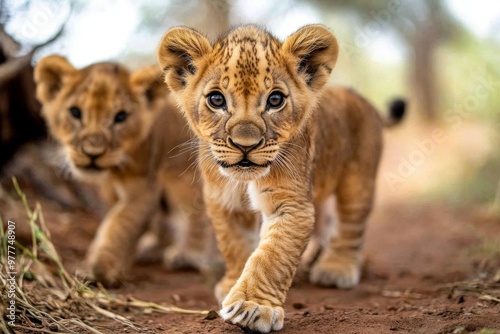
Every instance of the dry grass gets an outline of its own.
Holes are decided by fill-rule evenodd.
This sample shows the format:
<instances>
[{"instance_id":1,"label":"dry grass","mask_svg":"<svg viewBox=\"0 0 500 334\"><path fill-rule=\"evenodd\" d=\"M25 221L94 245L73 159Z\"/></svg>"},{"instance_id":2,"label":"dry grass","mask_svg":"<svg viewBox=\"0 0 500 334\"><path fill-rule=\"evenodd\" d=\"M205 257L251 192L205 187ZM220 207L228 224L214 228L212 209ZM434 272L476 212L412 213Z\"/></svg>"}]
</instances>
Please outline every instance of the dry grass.
<instances>
[{"instance_id":1,"label":"dry grass","mask_svg":"<svg viewBox=\"0 0 500 334\"><path fill-rule=\"evenodd\" d=\"M471 281L457 282L445 285L440 287L440 291L448 291L448 298L454 298L457 296L472 296L476 297L480 300L487 301L495 303L500 303L500 269L493 277L473 280Z\"/></svg>"},{"instance_id":2,"label":"dry grass","mask_svg":"<svg viewBox=\"0 0 500 334\"><path fill-rule=\"evenodd\" d=\"M38 202L32 211L25 195L21 190L16 180L13 179L15 189L20 198L31 227L32 244L29 248L15 242L16 258L15 303L16 307L15 324L10 326L7 316L7 306L10 301L7 297L8 279L8 264L7 249L8 243L7 230L3 222L0 231L0 281L2 293L2 303L0 303L0 330L5 333L22 332L28 332L32 333L41 332L49 333L54 332L67 333L80 332L99 333L106 328L103 324L114 322L118 323L125 328L130 328L137 332L151 332L148 328L138 325L127 317L118 314L116 310L140 310L145 313L156 312L166 313L173 312L187 314L199 314L206 317L212 316L214 311L189 310L142 301L133 298L110 294L101 286L95 288L90 286L85 282L67 272L55 247L52 242L42 214L42 208ZM112 330L117 331L116 325Z\"/></svg>"}]
</instances>

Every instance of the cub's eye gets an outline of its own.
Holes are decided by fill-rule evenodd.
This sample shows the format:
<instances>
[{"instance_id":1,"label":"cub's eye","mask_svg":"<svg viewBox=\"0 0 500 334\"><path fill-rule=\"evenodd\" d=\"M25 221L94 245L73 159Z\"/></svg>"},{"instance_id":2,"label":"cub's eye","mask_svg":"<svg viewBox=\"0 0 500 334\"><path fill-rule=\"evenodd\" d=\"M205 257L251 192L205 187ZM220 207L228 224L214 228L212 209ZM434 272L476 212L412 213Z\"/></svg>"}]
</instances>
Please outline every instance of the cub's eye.
<instances>
[{"instance_id":1,"label":"cub's eye","mask_svg":"<svg viewBox=\"0 0 500 334\"><path fill-rule=\"evenodd\" d=\"M80 120L82 115L81 110L77 107L74 106L69 109L69 112L73 118Z\"/></svg>"},{"instance_id":2,"label":"cub's eye","mask_svg":"<svg viewBox=\"0 0 500 334\"><path fill-rule=\"evenodd\" d=\"M125 111L121 110L116 114L114 119L114 123L121 123L125 121L127 119L128 115Z\"/></svg>"},{"instance_id":3,"label":"cub's eye","mask_svg":"<svg viewBox=\"0 0 500 334\"><path fill-rule=\"evenodd\" d=\"M285 97L281 92L275 91L270 94L268 98L267 103L268 108L278 109L279 108L283 105L285 101Z\"/></svg>"},{"instance_id":4,"label":"cub's eye","mask_svg":"<svg viewBox=\"0 0 500 334\"><path fill-rule=\"evenodd\" d=\"M225 108L226 104L226 102L224 96L219 92L211 92L207 97L207 101L210 106L215 109L220 109Z\"/></svg>"}]
</instances>

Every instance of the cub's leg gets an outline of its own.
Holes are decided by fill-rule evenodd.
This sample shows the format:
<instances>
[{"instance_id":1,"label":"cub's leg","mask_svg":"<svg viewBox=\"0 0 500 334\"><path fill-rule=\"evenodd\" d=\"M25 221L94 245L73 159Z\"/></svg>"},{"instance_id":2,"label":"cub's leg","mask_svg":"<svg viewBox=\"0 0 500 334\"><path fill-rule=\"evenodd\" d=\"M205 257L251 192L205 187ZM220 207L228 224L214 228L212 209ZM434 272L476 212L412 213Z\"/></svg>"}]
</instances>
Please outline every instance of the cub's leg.
<instances>
[{"instance_id":1,"label":"cub's leg","mask_svg":"<svg viewBox=\"0 0 500 334\"><path fill-rule=\"evenodd\" d=\"M143 179L133 179L120 184L120 198L109 210L100 226L87 254L87 262L93 278L108 286L113 286L117 285L126 273L134 258L137 242L144 230L150 217L154 212L157 206L158 200L158 195L153 186L147 181Z\"/></svg>"},{"instance_id":2,"label":"cub's leg","mask_svg":"<svg viewBox=\"0 0 500 334\"><path fill-rule=\"evenodd\" d=\"M257 229L258 227L258 216L254 213L243 209L233 210L229 210L218 204L207 200L207 211L211 219L215 233L218 247L224 259L226 268L224 277L217 283L215 290L215 295L220 304L222 302L236 282L244 268L246 262L256 246L258 237Z\"/></svg>"},{"instance_id":3,"label":"cub's leg","mask_svg":"<svg viewBox=\"0 0 500 334\"><path fill-rule=\"evenodd\" d=\"M216 259L217 255L215 247L215 238L205 211L200 184L193 183L195 176L187 172L180 176L169 178L166 182L167 197L170 204L172 213L170 219L173 228L174 234L172 245L165 250L163 258L165 266L170 269L195 268L202 272L207 272Z\"/></svg>"},{"instance_id":4,"label":"cub's leg","mask_svg":"<svg viewBox=\"0 0 500 334\"><path fill-rule=\"evenodd\" d=\"M299 281L303 279L307 279L311 268L314 263L319 257L323 249L329 245L331 238L335 236L336 226L338 223L338 218L336 215L335 200L335 196L329 196L324 202L319 205L315 205L316 211L314 230L307 246L302 256L295 278L295 280Z\"/></svg>"},{"instance_id":5,"label":"cub's leg","mask_svg":"<svg viewBox=\"0 0 500 334\"><path fill-rule=\"evenodd\" d=\"M109 186L108 184L104 185L105 184L101 185L98 185L99 193L102 200L108 208L110 208L115 204L117 203L119 199L114 188Z\"/></svg>"},{"instance_id":6,"label":"cub's leg","mask_svg":"<svg viewBox=\"0 0 500 334\"><path fill-rule=\"evenodd\" d=\"M250 184L249 190L253 205L259 208L262 212L262 222L259 245L248 259L240 276L222 303L220 314L223 319L237 325L267 334L272 330L279 330L283 327L284 315L283 305L289 288L303 252L312 231L314 222L314 207L304 183L296 180L286 180L280 188L274 187L270 184Z\"/></svg>"},{"instance_id":7,"label":"cub's leg","mask_svg":"<svg viewBox=\"0 0 500 334\"><path fill-rule=\"evenodd\" d=\"M366 219L372 206L374 191L375 172L369 172L361 171L358 163L352 163L347 166L337 190L337 210L339 221L336 237L332 238L329 244L323 251L318 260L313 266L310 273L310 282L325 286L335 286L339 288L351 288L359 283L361 270L361 251Z\"/></svg>"},{"instance_id":8,"label":"cub's leg","mask_svg":"<svg viewBox=\"0 0 500 334\"><path fill-rule=\"evenodd\" d=\"M160 263L163 259L164 250L173 243L174 232L172 228L173 223L172 223L168 212L163 210L157 210L152 216L143 235L140 238L137 245L136 261L140 263Z\"/></svg>"}]
</instances>

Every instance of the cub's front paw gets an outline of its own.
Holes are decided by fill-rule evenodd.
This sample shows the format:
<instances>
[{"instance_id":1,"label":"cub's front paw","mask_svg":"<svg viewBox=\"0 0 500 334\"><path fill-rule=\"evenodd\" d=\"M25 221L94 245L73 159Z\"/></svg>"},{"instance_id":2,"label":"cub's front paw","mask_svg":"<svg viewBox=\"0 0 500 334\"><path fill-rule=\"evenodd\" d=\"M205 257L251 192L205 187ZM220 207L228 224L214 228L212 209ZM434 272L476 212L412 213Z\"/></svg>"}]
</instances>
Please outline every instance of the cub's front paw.
<instances>
[{"instance_id":1,"label":"cub's front paw","mask_svg":"<svg viewBox=\"0 0 500 334\"><path fill-rule=\"evenodd\" d=\"M222 304L222 308L219 312L220 316L227 322L229 322L238 326L262 333L268 333L271 331L277 331L283 329L284 317L284 309L280 306L264 305L260 302L252 301L247 299L244 293L240 292L230 293L225 299Z\"/></svg>"},{"instance_id":2,"label":"cub's front paw","mask_svg":"<svg viewBox=\"0 0 500 334\"><path fill-rule=\"evenodd\" d=\"M328 258L320 259L311 269L309 278L311 283L329 287L334 286L338 288L345 289L351 288L355 286L359 283L361 274L360 270L360 266L356 260L352 259L348 259L332 256Z\"/></svg>"},{"instance_id":3,"label":"cub's front paw","mask_svg":"<svg viewBox=\"0 0 500 334\"><path fill-rule=\"evenodd\" d=\"M106 287L111 288L115 288L120 286L125 272L126 265L118 258L109 253L104 253L104 252L88 258L88 270L90 273L93 280L100 282Z\"/></svg>"}]
</instances>

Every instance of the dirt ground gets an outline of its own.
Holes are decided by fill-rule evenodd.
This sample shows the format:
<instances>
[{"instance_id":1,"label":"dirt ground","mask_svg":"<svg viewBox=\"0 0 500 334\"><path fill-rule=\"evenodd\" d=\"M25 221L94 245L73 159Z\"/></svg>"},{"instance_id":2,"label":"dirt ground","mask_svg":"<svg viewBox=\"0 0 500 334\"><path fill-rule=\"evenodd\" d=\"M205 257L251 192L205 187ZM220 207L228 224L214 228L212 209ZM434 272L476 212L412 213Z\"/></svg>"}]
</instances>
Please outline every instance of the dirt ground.
<instances>
[{"instance_id":1,"label":"dirt ground","mask_svg":"<svg viewBox=\"0 0 500 334\"><path fill-rule=\"evenodd\" d=\"M283 333L448 333L468 333L487 328L500 330L500 305L494 302L480 299L481 294L471 293L467 290L480 271L482 255L475 253L484 237L491 235L500 235L500 225L475 219L466 213L453 212L449 208L439 205L404 205L400 202L378 206L372 216L366 238L366 265L361 285L351 290L342 290L321 288L305 283L299 283L290 290L286 305L286 321ZM196 272L167 272L158 265L135 265L131 279L125 286L113 292L149 301L191 309L218 309L208 282ZM155 333L242 333L241 329L224 323L221 319L203 320L197 315L163 314L126 314L135 322L149 328ZM70 270L76 268L83 258L87 246L97 225L92 218L65 214L64 222L52 227L52 237ZM117 325L113 323L106 323L109 333L114 333ZM125 329L126 334L134 331Z\"/></svg>"},{"instance_id":2,"label":"dirt ground","mask_svg":"<svg viewBox=\"0 0 500 334\"><path fill-rule=\"evenodd\" d=\"M403 185L400 189L392 190L384 180L384 171L393 169L402 148L389 143L382 163L377 202L369 220L365 246L365 269L360 285L350 290L325 289L302 282L292 287L287 298L285 326L282 333L458 333L496 333L483 329L500 330L500 305L481 287L489 283L495 290L497 299L500 293L500 277L493 278L495 260L485 246L489 242L500 242L500 222L498 218L487 218L470 208L453 208L444 201L422 201L408 193L411 184ZM123 287L110 292L133 296L139 299L191 309L218 310L209 281L196 272L168 272L159 265L135 265L130 279ZM52 238L70 271L79 267L98 224L98 216L87 213L63 211L53 203L43 204L45 217L52 234ZM243 329L224 323L221 319L203 320L199 315L163 314L153 313L147 314L124 310L122 314L155 333L243 333ZM133 330L112 322L97 324L104 333L133 333Z\"/></svg>"}]
</instances>

